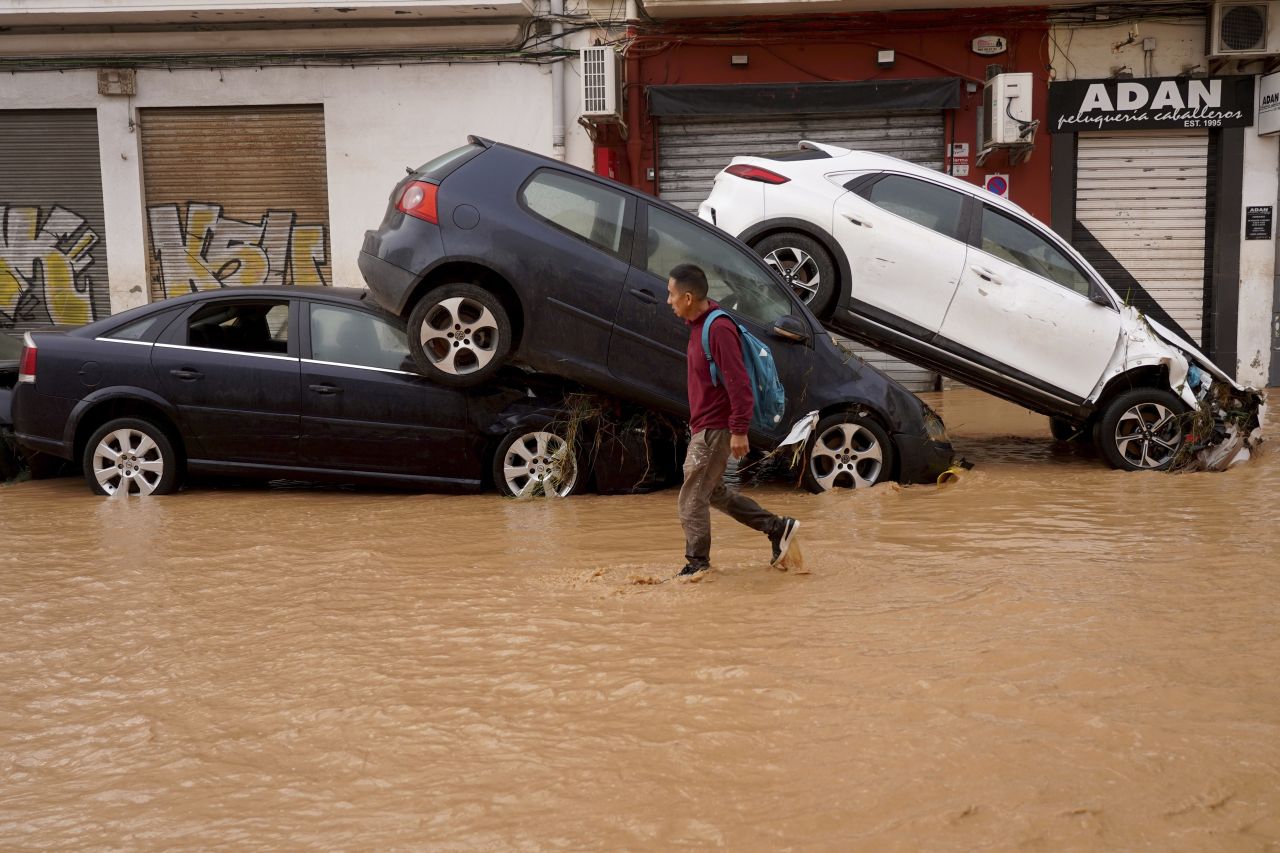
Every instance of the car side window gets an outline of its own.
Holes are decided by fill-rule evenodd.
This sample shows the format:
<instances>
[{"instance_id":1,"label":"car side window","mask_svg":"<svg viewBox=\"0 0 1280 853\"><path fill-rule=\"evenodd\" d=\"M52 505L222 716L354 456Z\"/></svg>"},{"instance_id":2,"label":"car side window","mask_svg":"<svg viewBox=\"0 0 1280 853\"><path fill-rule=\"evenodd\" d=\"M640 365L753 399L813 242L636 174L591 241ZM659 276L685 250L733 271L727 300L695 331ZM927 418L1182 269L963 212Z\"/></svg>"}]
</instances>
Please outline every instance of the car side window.
<instances>
[{"instance_id":1,"label":"car side window","mask_svg":"<svg viewBox=\"0 0 1280 853\"><path fill-rule=\"evenodd\" d=\"M404 371L412 370L406 332L388 321L365 312L313 304L310 313L310 326L312 359L346 365Z\"/></svg>"},{"instance_id":2,"label":"car side window","mask_svg":"<svg viewBox=\"0 0 1280 853\"><path fill-rule=\"evenodd\" d=\"M666 281L673 267L683 263L695 263L707 274L710 298L722 305L769 328L781 317L792 313L792 305L785 294L784 285L740 248L711 232L659 208L649 206L646 270Z\"/></svg>"},{"instance_id":3,"label":"car side window","mask_svg":"<svg viewBox=\"0 0 1280 853\"><path fill-rule=\"evenodd\" d=\"M981 247L983 251L1086 296L1091 292L1090 281L1066 256L1036 232L1012 218L988 206L984 206L981 233Z\"/></svg>"},{"instance_id":4,"label":"car side window","mask_svg":"<svg viewBox=\"0 0 1280 853\"><path fill-rule=\"evenodd\" d=\"M876 206L943 235L961 240L960 228L964 199L962 194L927 182L898 175L887 175L862 193Z\"/></svg>"},{"instance_id":5,"label":"car side window","mask_svg":"<svg viewBox=\"0 0 1280 853\"><path fill-rule=\"evenodd\" d=\"M289 301L277 300L247 302L238 300L208 304L192 314L187 321L187 345L195 347L253 353L285 355L288 349Z\"/></svg>"},{"instance_id":6,"label":"car side window","mask_svg":"<svg viewBox=\"0 0 1280 853\"><path fill-rule=\"evenodd\" d=\"M126 325L115 330L104 336L112 340L133 341L143 341L152 330L159 320L163 319L165 315L153 315Z\"/></svg>"},{"instance_id":7,"label":"car side window","mask_svg":"<svg viewBox=\"0 0 1280 853\"><path fill-rule=\"evenodd\" d=\"M537 172L521 191L521 200L530 211L557 227L617 256L625 256L630 251L626 241L625 217L627 202L627 195L582 178L550 169Z\"/></svg>"}]
</instances>

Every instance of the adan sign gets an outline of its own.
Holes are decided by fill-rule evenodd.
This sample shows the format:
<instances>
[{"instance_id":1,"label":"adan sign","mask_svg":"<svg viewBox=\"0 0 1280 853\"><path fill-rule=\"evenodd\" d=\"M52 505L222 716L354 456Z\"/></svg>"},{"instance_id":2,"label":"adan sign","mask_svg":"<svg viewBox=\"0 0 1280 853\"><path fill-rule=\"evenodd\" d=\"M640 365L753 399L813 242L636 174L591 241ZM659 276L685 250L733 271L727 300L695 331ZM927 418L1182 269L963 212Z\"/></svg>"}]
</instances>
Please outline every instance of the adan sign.
<instances>
[{"instance_id":1,"label":"adan sign","mask_svg":"<svg viewBox=\"0 0 1280 853\"><path fill-rule=\"evenodd\" d=\"M1049 124L1051 133L1071 133L1096 130L1132 130L1245 127L1253 124L1254 106L1254 77L1241 75L1209 78L1160 78L1089 80L1052 83L1049 94Z\"/></svg>"}]
</instances>

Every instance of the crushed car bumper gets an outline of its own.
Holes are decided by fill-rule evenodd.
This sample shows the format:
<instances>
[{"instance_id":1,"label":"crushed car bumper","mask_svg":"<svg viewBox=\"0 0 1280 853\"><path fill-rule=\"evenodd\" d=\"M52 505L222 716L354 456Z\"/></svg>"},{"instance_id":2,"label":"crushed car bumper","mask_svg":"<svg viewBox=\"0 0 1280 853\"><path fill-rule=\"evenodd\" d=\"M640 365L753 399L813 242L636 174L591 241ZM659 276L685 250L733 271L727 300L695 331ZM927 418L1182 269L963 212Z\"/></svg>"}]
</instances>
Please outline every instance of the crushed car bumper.
<instances>
[{"instance_id":1,"label":"crushed car bumper","mask_svg":"<svg viewBox=\"0 0 1280 853\"><path fill-rule=\"evenodd\" d=\"M938 477L952 466L955 454L952 445L948 442L939 442L925 436L895 433L893 438L899 453L899 482L903 484L936 484Z\"/></svg>"},{"instance_id":2,"label":"crushed car bumper","mask_svg":"<svg viewBox=\"0 0 1280 853\"><path fill-rule=\"evenodd\" d=\"M414 275L406 270L367 252L362 251L358 258L358 266L365 281L377 302L398 314L403 312L404 306L412 292L416 280Z\"/></svg>"}]
</instances>

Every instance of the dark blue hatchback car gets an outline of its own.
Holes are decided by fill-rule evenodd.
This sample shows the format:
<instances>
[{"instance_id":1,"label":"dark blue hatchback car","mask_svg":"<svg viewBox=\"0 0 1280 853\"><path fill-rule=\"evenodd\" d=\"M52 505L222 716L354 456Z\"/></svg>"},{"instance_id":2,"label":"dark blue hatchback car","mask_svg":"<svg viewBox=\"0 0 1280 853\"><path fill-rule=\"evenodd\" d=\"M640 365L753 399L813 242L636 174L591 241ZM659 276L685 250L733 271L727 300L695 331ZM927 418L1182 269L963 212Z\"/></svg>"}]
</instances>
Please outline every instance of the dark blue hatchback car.
<instances>
[{"instance_id":1,"label":"dark blue hatchback car","mask_svg":"<svg viewBox=\"0 0 1280 853\"><path fill-rule=\"evenodd\" d=\"M901 385L836 347L819 322L750 248L692 215L637 190L530 152L471 136L467 145L432 160L395 185L381 227L367 233L358 264L375 299L387 310L406 319L410 350L420 371L438 383L458 387L479 385L512 360L680 416L686 415L686 327L665 305L667 273L680 262L697 262L708 274L711 297L770 346L788 395L787 413L774 431L751 433L753 447L774 448L795 420L816 409L822 416L804 455L804 483L815 492L836 486L863 486L894 478L904 482L932 482L952 461L952 450L939 417Z\"/></svg>"}]
</instances>

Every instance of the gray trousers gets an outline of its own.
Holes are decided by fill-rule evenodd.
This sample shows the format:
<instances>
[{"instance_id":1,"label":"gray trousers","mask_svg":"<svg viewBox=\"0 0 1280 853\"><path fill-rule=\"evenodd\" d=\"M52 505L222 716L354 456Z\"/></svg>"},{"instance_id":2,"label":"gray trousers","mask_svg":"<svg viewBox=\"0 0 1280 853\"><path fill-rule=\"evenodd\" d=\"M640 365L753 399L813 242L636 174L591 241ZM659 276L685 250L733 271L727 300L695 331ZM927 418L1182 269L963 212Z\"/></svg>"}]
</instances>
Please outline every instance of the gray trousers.
<instances>
[{"instance_id":1,"label":"gray trousers","mask_svg":"<svg viewBox=\"0 0 1280 853\"><path fill-rule=\"evenodd\" d=\"M740 523L767 534L772 532L779 518L752 500L728 488L723 479L730 453L730 432L723 429L707 429L692 436L683 467L684 480L679 497L679 514L686 538L686 558L691 565L706 566L710 564L711 531L710 508L714 507Z\"/></svg>"}]
</instances>

